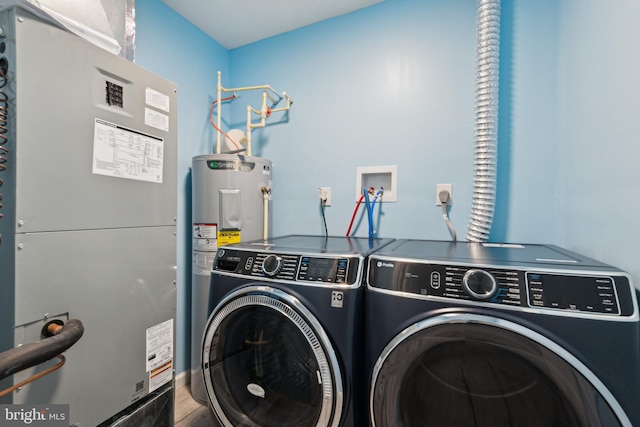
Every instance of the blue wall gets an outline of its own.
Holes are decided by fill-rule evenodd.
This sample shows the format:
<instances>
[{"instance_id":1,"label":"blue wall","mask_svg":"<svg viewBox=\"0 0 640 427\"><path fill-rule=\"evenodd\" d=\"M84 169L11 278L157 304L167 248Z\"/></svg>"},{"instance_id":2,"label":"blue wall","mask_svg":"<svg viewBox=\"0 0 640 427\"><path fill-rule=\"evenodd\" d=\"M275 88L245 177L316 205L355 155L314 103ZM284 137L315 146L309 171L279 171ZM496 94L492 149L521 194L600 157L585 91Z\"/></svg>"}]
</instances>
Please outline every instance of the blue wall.
<instances>
[{"instance_id":1,"label":"blue wall","mask_svg":"<svg viewBox=\"0 0 640 427\"><path fill-rule=\"evenodd\" d=\"M210 152L215 136L208 121L209 105L216 96L217 70L228 75L229 51L178 15L158 0L136 0L136 63L149 70L177 84L178 92L178 214L177 222L178 238L177 279L178 293L176 327L176 372L180 373L190 367L190 333L191 277L191 180L190 176L191 160L193 156Z\"/></svg>"},{"instance_id":2,"label":"blue wall","mask_svg":"<svg viewBox=\"0 0 640 427\"><path fill-rule=\"evenodd\" d=\"M631 273L637 286L640 285L640 186L640 83L640 50L637 45L640 38L640 3L636 0L576 0L565 1L560 16L561 42L558 49L559 64L558 68L559 152L557 211L558 232L556 238L559 244L613 264Z\"/></svg>"},{"instance_id":3,"label":"blue wall","mask_svg":"<svg viewBox=\"0 0 640 427\"><path fill-rule=\"evenodd\" d=\"M208 153L214 137L208 123L208 106L215 93L215 71L222 70L225 87L267 84L289 93L295 102L289 114L273 115L266 129L253 131L254 153L274 161L273 234L324 232L318 204L317 186L332 187L332 206L325 209L330 234L341 235L345 232L356 201L355 179L357 166L398 165L398 203L383 203L378 234L382 236L439 239L450 238L439 208L435 206L436 183L453 183L453 205L449 214L460 238L464 238L471 207L473 168L476 14L476 0L389 0L366 9L228 51L156 0L137 0L137 63L179 84L179 171L180 175L179 230L178 373L189 367L190 193L188 169L193 155ZM606 261L631 272L636 283L640 283L640 268L634 263L640 240L639 215L640 149L637 143L640 53L635 43L640 37L640 6L636 0L503 0L498 192L492 241L554 243ZM246 93L225 110L232 127L245 129L245 105L259 106L259 98ZM367 235L363 222L356 235Z\"/></svg>"},{"instance_id":4,"label":"blue wall","mask_svg":"<svg viewBox=\"0 0 640 427\"><path fill-rule=\"evenodd\" d=\"M476 0L390 0L369 8L230 51L231 79L235 86L266 82L289 93L294 101L288 123L268 127L264 132L255 131L254 139L263 134L259 154L274 161L274 234L324 232L318 208L317 186L331 186L334 203L326 210L329 234L344 234L356 201L356 170L357 166L398 165L398 202L383 204L379 236L450 239L439 208L435 206L436 183L453 183L453 204L449 215L460 236L464 238L471 208L473 181L476 32ZM555 144L555 92L557 1L551 0L504 2L501 133L500 148L500 184L493 240L551 242L555 237L553 197L556 179L553 151ZM244 98L234 104L232 119L244 120ZM360 227L357 234L366 236L366 227Z\"/></svg>"}]
</instances>

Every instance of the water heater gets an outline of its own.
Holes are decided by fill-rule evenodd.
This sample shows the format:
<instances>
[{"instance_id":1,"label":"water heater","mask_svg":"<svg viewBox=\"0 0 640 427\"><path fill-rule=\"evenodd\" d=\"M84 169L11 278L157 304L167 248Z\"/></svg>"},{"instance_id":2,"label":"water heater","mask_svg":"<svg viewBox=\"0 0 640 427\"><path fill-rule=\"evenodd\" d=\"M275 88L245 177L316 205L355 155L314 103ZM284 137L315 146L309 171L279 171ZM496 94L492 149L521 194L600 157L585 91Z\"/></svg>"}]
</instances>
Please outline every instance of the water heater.
<instances>
[{"instance_id":1,"label":"water heater","mask_svg":"<svg viewBox=\"0 0 640 427\"><path fill-rule=\"evenodd\" d=\"M203 404L207 404L207 400L200 361L202 338L208 315L208 301L212 262L219 246L266 237L270 228L271 208L272 162L263 158L233 154L198 155L192 159L192 208L193 228L192 251L193 256L192 276L191 381L191 395Z\"/></svg>"}]
</instances>

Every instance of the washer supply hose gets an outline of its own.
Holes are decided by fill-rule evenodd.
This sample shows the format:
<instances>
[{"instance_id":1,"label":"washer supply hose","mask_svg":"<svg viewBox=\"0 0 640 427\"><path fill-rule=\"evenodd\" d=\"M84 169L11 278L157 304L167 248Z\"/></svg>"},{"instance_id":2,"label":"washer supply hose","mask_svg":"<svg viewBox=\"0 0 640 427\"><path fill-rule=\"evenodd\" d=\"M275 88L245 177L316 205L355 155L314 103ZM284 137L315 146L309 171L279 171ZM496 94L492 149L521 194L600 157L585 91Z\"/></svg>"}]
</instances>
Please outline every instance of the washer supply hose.
<instances>
[{"instance_id":1,"label":"washer supply hose","mask_svg":"<svg viewBox=\"0 0 640 427\"><path fill-rule=\"evenodd\" d=\"M0 353L0 380L12 375L17 372L21 371L45 362L59 355L75 344L81 337L85 331L82 322L76 319L70 319L54 335L36 342L26 344Z\"/></svg>"},{"instance_id":2,"label":"washer supply hose","mask_svg":"<svg viewBox=\"0 0 640 427\"><path fill-rule=\"evenodd\" d=\"M499 58L500 36L500 0L478 0L477 82L476 93L475 151L474 172L474 188L471 215L466 237L470 242L484 242L488 240L493 220L496 191L498 115Z\"/></svg>"}]
</instances>

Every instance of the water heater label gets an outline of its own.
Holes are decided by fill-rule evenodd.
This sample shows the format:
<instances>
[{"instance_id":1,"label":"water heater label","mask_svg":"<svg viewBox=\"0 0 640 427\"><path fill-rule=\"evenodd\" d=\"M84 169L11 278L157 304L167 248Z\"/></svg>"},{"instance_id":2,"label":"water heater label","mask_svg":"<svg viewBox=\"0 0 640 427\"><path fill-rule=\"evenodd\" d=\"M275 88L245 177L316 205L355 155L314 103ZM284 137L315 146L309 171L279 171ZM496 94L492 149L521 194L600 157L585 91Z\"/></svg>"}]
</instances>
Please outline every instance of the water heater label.
<instances>
[{"instance_id":1,"label":"water heater label","mask_svg":"<svg viewBox=\"0 0 640 427\"><path fill-rule=\"evenodd\" d=\"M217 237L218 245L221 246L238 243L242 242L241 241L241 231L219 231Z\"/></svg>"},{"instance_id":2,"label":"water heater label","mask_svg":"<svg viewBox=\"0 0 640 427\"><path fill-rule=\"evenodd\" d=\"M235 161L213 160L207 161L207 165L209 169L216 170L229 170L243 172L251 172L255 167L255 163L251 162L241 161Z\"/></svg>"},{"instance_id":3,"label":"water heater label","mask_svg":"<svg viewBox=\"0 0 640 427\"><path fill-rule=\"evenodd\" d=\"M93 159L93 174L158 183L163 183L164 143L163 139L101 120L96 118L94 130Z\"/></svg>"},{"instance_id":4,"label":"water heater label","mask_svg":"<svg viewBox=\"0 0 640 427\"><path fill-rule=\"evenodd\" d=\"M216 251L200 251L194 250L192 254L192 270L193 274L209 276L211 273L213 262L215 259Z\"/></svg>"},{"instance_id":5,"label":"water heater label","mask_svg":"<svg viewBox=\"0 0 640 427\"><path fill-rule=\"evenodd\" d=\"M193 238L201 239L206 238L211 239L215 239L217 235L217 224L197 223L193 223Z\"/></svg>"}]
</instances>

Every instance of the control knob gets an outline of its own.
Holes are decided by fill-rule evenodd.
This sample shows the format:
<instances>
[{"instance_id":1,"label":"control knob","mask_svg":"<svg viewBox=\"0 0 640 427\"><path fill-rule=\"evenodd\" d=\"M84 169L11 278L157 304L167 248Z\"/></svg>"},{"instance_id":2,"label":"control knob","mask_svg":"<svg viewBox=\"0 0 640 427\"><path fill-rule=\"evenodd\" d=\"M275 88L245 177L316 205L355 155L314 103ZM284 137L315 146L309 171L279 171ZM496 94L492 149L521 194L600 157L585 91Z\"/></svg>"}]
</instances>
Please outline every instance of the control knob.
<instances>
[{"instance_id":1,"label":"control knob","mask_svg":"<svg viewBox=\"0 0 640 427\"><path fill-rule=\"evenodd\" d=\"M266 256L262 263L262 270L265 275L272 277L279 273L282 267L282 257L275 255L271 254Z\"/></svg>"},{"instance_id":2,"label":"control knob","mask_svg":"<svg viewBox=\"0 0 640 427\"><path fill-rule=\"evenodd\" d=\"M477 269L470 269L464 274L462 281L463 288L467 294L468 294L473 298L479 300L487 300L493 297L498 288L495 278L489 273L483 270Z\"/></svg>"}]
</instances>

